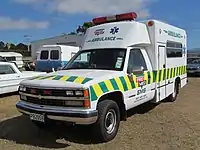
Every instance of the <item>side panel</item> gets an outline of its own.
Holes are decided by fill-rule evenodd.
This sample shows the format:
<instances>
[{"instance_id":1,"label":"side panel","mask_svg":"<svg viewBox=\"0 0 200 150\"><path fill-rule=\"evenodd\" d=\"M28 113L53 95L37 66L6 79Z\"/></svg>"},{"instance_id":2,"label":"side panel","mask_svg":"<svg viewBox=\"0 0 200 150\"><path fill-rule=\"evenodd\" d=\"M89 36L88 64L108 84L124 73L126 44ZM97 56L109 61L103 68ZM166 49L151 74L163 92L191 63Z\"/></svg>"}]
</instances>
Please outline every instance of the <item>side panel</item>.
<instances>
[{"instance_id":1,"label":"side panel","mask_svg":"<svg viewBox=\"0 0 200 150\"><path fill-rule=\"evenodd\" d=\"M180 79L181 88L187 84L187 76L186 71L187 55L186 44L184 43L175 42L167 41L166 48L166 55L167 53L166 60L166 65L168 69L168 75L167 84L168 82L166 93L167 95L165 96L169 96L173 91L174 93L174 84L177 78L178 80ZM173 44L174 43L176 44Z\"/></svg>"},{"instance_id":2,"label":"side panel","mask_svg":"<svg viewBox=\"0 0 200 150\"><path fill-rule=\"evenodd\" d=\"M0 94L8 93L10 92L14 92L18 90L18 86L21 80L20 79L20 74L18 74L18 73L13 66L9 65L0 65Z\"/></svg>"},{"instance_id":3,"label":"side panel","mask_svg":"<svg viewBox=\"0 0 200 150\"><path fill-rule=\"evenodd\" d=\"M0 85L1 83L0 87L1 91L0 89L0 94L8 93L17 91L18 89L19 84L21 80L20 81L20 76L17 74L9 74L5 75L0 75Z\"/></svg>"}]
</instances>

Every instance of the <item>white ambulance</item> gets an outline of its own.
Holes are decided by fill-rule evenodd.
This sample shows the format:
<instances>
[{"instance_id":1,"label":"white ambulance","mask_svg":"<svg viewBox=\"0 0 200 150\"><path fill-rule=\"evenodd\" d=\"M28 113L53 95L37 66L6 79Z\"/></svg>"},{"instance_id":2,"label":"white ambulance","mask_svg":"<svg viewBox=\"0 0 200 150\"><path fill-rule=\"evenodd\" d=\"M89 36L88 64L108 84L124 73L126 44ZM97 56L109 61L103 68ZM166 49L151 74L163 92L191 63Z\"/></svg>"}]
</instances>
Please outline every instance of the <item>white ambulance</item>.
<instances>
[{"instance_id":1,"label":"white ambulance","mask_svg":"<svg viewBox=\"0 0 200 150\"><path fill-rule=\"evenodd\" d=\"M127 116L127 111L137 106L146 102L150 102L157 103L167 98L170 101L175 101L179 92L180 88L184 87L187 83L186 67L187 53L187 47L186 43L187 39L186 32L182 29L173 26L156 20L152 20L137 22L135 20L137 16L136 13L127 13L109 17L101 17L93 19L94 26L88 29L85 35L84 43L81 50L76 54L62 70L27 80L21 82L19 92L20 96L20 100L16 105L17 109L24 114L28 115L33 122L38 125L46 125L48 120L53 120L71 122L75 124L87 125L91 125L91 131L95 131L94 135L103 141L110 141L116 136L121 120L126 120Z\"/></svg>"}]
</instances>

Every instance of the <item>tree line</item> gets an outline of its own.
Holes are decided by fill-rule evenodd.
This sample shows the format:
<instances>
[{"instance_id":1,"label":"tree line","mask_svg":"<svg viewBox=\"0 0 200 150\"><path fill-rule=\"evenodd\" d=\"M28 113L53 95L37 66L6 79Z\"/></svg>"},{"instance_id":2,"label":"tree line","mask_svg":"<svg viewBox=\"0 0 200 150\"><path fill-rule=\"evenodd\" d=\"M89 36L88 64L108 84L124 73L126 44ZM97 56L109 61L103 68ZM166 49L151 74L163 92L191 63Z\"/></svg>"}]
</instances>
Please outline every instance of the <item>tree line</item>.
<instances>
[{"instance_id":1,"label":"tree line","mask_svg":"<svg viewBox=\"0 0 200 150\"><path fill-rule=\"evenodd\" d=\"M8 51L12 52L16 52L22 54L24 56L31 56L31 52L28 51L28 45L27 45L23 43L16 44L10 43L5 43L2 41L0 41L0 52L10 52ZM31 46L29 46L30 51L31 50Z\"/></svg>"},{"instance_id":2,"label":"tree line","mask_svg":"<svg viewBox=\"0 0 200 150\"><path fill-rule=\"evenodd\" d=\"M89 27L91 27L95 25L91 22L86 22L81 25L79 25L77 29L75 29L77 30L70 33L68 34L71 35L81 35L85 34L85 33Z\"/></svg>"}]
</instances>

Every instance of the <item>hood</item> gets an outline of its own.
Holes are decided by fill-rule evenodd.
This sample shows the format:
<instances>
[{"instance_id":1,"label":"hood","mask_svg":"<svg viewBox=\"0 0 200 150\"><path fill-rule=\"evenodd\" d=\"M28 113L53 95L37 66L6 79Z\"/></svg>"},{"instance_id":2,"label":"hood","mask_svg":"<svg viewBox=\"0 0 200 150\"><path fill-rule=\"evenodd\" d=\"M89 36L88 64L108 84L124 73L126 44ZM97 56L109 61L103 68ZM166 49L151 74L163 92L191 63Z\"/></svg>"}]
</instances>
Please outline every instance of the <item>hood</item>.
<instances>
[{"instance_id":1,"label":"hood","mask_svg":"<svg viewBox=\"0 0 200 150\"><path fill-rule=\"evenodd\" d=\"M42 72L28 71L22 71L21 74L26 77L31 77L35 76L42 75L46 74L46 72Z\"/></svg>"},{"instance_id":2,"label":"hood","mask_svg":"<svg viewBox=\"0 0 200 150\"><path fill-rule=\"evenodd\" d=\"M29 85L38 87L55 88L64 88L62 87L71 88L83 88L87 87L92 84L98 82L102 81L106 79L112 78L116 76L119 76L123 74L123 72L116 71L102 70L63 70L55 72L44 74L44 75L36 77L34 77L30 79L22 81L21 84L25 85Z\"/></svg>"},{"instance_id":3,"label":"hood","mask_svg":"<svg viewBox=\"0 0 200 150\"><path fill-rule=\"evenodd\" d=\"M46 72L42 72L28 71L23 71L21 72L20 73L20 79L24 80L25 78L25 80L30 79L34 77L35 77L46 74Z\"/></svg>"}]
</instances>

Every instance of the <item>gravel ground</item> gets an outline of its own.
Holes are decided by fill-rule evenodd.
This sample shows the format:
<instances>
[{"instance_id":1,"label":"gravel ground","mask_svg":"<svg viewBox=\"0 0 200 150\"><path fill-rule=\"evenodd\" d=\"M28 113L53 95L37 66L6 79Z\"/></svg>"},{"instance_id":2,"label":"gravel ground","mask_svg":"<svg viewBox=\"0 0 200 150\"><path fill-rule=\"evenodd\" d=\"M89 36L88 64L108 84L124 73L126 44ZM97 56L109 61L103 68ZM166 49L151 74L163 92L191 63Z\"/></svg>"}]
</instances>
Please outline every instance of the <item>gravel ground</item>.
<instances>
[{"instance_id":1,"label":"gravel ground","mask_svg":"<svg viewBox=\"0 0 200 150\"><path fill-rule=\"evenodd\" d=\"M40 130L31 123L28 118L22 116L15 110L15 104L19 98L16 94L11 96L10 95L0 98L0 150L26 150L57 149L61 150L80 149L116 149L153 150L200 150L200 111L199 107L200 101L199 99L200 95L199 89L200 79L196 78L190 78L187 86L181 90L180 94L176 102L172 103L163 102L155 107L149 104L145 104L133 110L129 111L129 119L125 122L121 122L118 134L113 141L106 143L95 143L90 137L89 129L85 130L80 127L71 127L61 124L56 125L44 130Z\"/></svg>"}]
</instances>

